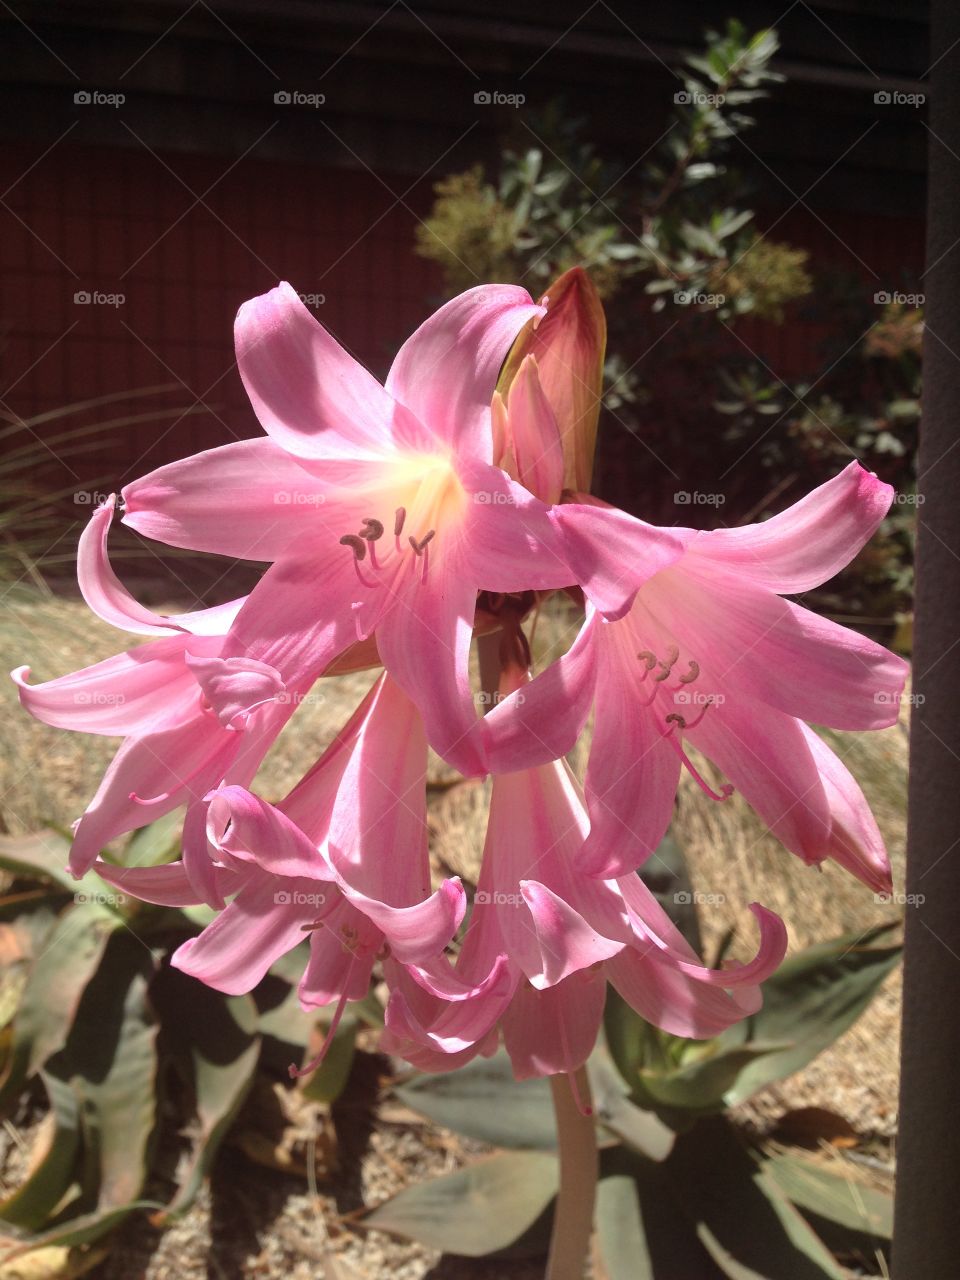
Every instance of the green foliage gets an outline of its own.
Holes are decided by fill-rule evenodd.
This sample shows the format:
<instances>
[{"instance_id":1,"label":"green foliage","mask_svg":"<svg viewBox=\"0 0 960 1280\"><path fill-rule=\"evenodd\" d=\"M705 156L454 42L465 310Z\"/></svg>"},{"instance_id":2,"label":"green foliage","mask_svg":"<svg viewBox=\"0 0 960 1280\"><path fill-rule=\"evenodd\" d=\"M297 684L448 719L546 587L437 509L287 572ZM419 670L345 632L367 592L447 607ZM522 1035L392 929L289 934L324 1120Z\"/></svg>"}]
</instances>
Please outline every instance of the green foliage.
<instances>
[{"instance_id":1,"label":"green foliage","mask_svg":"<svg viewBox=\"0 0 960 1280\"><path fill-rule=\"evenodd\" d=\"M45 1093L49 1124L40 1128L28 1178L0 1207L0 1225L19 1242L7 1259L43 1244L70 1246L97 1240L135 1210L151 1210L159 1223L177 1217L191 1206L258 1073L274 1080L287 1078L287 1066L311 1059L330 1014L308 1015L300 1009L294 985L307 959L301 946L274 969L251 996L227 997L170 967L169 956L200 927L195 913L151 906L130 899L92 873L75 882L66 871L69 838L49 829L22 837L0 836L0 866L9 886L0 896L0 921L20 951L12 966L15 980L6 986L0 1045L0 1115L7 1115L40 1089ZM346 1084L360 1023L377 1022L379 1011L365 1001L349 1007L322 1067L293 1086L312 1102L335 1100ZM192 1147L173 1197L166 1203L150 1198L160 1104L192 1133ZM170 818L135 833L128 843L125 860L146 866L178 856L178 834Z\"/></svg>"},{"instance_id":2,"label":"green foliage","mask_svg":"<svg viewBox=\"0 0 960 1280\"><path fill-rule=\"evenodd\" d=\"M417 230L417 252L441 264L448 289L455 292L484 280L522 283L534 293L574 265L588 268L601 296L609 299L631 279L640 282L660 309L668 292L713 298L708 305L729 320L750 313L781 319L785 304L810 291L805 252L760 238L752 227L752 211L726 202L740 199L741 186L724 161L730 141L755 123L744 109L764 97L768 86L782 78L768 68L778 43L775 32L767 30L748 36L742 24L732 19L723 33L707 32L705 54L690 58L682 71L673 120L643 168L625 170L602 157L585 137L585 121L565 118L560 103L531 118L521 144L504 147L497 175L488 175L480 165L438 182L433 212Z\"/></svg>"},{"instance_id":3,"label":"green foliage","mask_svg":"<svg viewBox=\"0 0 960 1280\"><path fill-rule=\"evenodd\" d=\"M804 1067L854 1023L899 959L900 947L880 942L886 926L812 946L790 958L764 986L764 1008L711 1041L694 1042L664 1033L641 1020L612 990L608 990L604 1039L589 1060L588 1071L602 1151L596 1222L605 1268L612 1280L662 1280L679 1274L712 1280L843 1280L836 1256L873 1257L890 1243L891 1198L803 1157L755 1147L738 1129L729 1108ZM544 1081L514 1081L505 1053L446 1075L417 1075L398 1090L404 1103L452 1130L511 1150L452 1174L406 1189L366 1218L366 1224L460 1254L522 1256L544 1240L556 1191L555 1126ZM687 884L681 852L672 840L652 863L656 870L652 888L674 916ZM681 919L689 934L696 934L696 921L687 914Z\"/></svg>"}]
</instances>

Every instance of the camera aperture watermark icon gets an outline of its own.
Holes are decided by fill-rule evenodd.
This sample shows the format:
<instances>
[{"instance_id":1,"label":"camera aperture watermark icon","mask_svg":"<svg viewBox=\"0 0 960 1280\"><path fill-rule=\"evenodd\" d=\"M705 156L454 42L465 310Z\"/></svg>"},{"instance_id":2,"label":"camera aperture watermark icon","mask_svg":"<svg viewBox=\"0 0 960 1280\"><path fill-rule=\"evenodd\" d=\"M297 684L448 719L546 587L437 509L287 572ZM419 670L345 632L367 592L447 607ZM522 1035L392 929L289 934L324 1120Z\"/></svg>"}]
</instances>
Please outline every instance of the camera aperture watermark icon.
<instances>
[{"instance_id":1,"label":"camera aperture watermark icon","mask_svg":"<svg viewBox=\"0 0 960 1280\"><path fill-rule=\"evenodd\" d=\"M673 695L673 702L677 705L696 707L716 706L725 704L726 696L721 693L707 693L701 690L690 688L677 690Z\"/></svg>"},{"instance_id":2,"label":"camera aperture watermark icon","mask_svg":"<svg viewBox=\"0 0 960 1280\"><path fill-rule=\"evenodd\" d=\"M676 505L711 506L718 507L724 505L726 498L725 494L715 492L711 493L698 491L678 491L674 493L673 500Z\"/></svg>"},{"instance_id":3,"label":"camera aperture watermark icon","mask_svg":"<svg viewBox=\"0 0 960 1280\"><path fill-rule=\"evenodd\" d=\"M78 90L73 93L73 101L75 105L108 106L117 109L126 102L126 95L119 92L107 92L99 90Z\"/></svg>"},{"instance_id":4,"label":"camera aperture watermark icon","mask_svg":"<svg viewBox=\"0 0 960 1280\"><path fill-rule=\"evenodd\" d=\"M873 102L877 105L902 105L916 108L925 104L927 99L924 93L911 93L895 90L878 90L873 95Z\"/></svg>"},{"instance_id":5,"label":"camera aperture watermark icon","mask_svg":"<svg viewBox=\"0 0 960 1280\"><path fill-rule=\"evenodd\" d=\"M476 491L473 495L473 501L478 504L485 505L516 505L516 500L511 493L500 491Z\"/></svg>"},{"instance_id":6,"label":"camera aperture watermark icon","mask_svg":"<svg viewBox=\"0 0 960 1280\"><path fill-rule=\"evenodd\" d=\"M475 105L503 105L518 108L526 103L526 95L518 93L507 93L497 90L479 90L474 93L473 100Z\"/></svg>"},{"instance_id":7,"label":"camera aperture watermark icon","mask_svg":"<svg viewBox=\"0 0 960 1280\"><path fill-rule=\"evenodd\" d=\"M522 705L526 700L525 695L521 692L516 692L512 694L503 694L498 691L489 692L487 691L480 691L476 696L476 701L479 706L495 706L509 697L513 697L513 705Z\"/></svg>"},{"instance_id":8,"label":"camera aperture watermark icon","mask_svg":"<svg viewBox=\"0 0 960 1280\"><path fill-rule=\"evenodd\" d=\"M710 93L694 90L681 90L673 94L673 101L675 105L696 106L705 106L716 107L723 106L726 101L726 95L719 93Z\"/></svg>"},{"instance_id":9,"label":"camera aperture watermark icon","mask_svg":"<svg viewBox=\"0 0 960 1280\"><path fill-rule=\"evenodd\" d=\"M893 693L885 691L879 691L874 694L874 702L878 705L897 705L904 704L912 706L923 706L926 701L926 695L919 693Z\"/></svg>"},{"instance_id":10,"label":"camera aperture watermark icon","mask_svg":"<svg viewBox=\"0 0 960 1280\"><path fill-rule=\"evenodd\" d=\"M874 294L873 300L875 305L886 305L895 304L912 307L921 307L925 305L925 295L921 293L907 293L895 290L893 291L879 291Z\"/></svg>"},{"instance_id":11,"label":"camera aperture watermark icon","mask_svg":"<svg viewBox=\"0 0 960 1280\"><path fill-rule=\"evenodd\" d=\"M320 907L326 903L327 895L322 892L307 892L299 890L279 890L274 895L274 904L280 906L299 906Z\"/></svg>"},{"instance_id":12,"label":"camera aperture watermark icon","mask_svg":"<svg viewBox=\"0 0 960 1280\"><path fill-rule=\"evenodd\" d=\"M321 93L307 93L297 90L277 90L272 97L275 105L307 106L316 109L326 104L326 96Z\"/></svg>"},{"instance_id":13,"label":"camera aperture watermark icon","mask_svg":"<svg viewBox=\"0 0 960 1280\"><path fill-rule=\"evenodd\" d=\"M524 899L522 894L518 892L513 892L478 890L474 897L474 905L488 905L518 907L524 904Z\"/></svg>"},{"instance_id":14,"label":"camera aperture watermark icon","mask_svg":"<svg viewBox=\"0 0 960 1280\"><path fill-rule=\"evenodd\" d=\"M108 504L111 500L110 494L99 491L78 490L73 493L73 501L75 505L87 505L101 507Z\"/></svg>"},{"instance_id":15,"label":"camera aperture watermark icon","mask_svg":"<svg viewBox=\"0 0 960 1280\"><path fill-rule=\"evenodd\" d=\"M117 309L126 303L126 295L122 293L112 293L97 290L89 291L84 289L74 292L73 299L74 305L107 306Z\"/></svg>"}]
</instances>

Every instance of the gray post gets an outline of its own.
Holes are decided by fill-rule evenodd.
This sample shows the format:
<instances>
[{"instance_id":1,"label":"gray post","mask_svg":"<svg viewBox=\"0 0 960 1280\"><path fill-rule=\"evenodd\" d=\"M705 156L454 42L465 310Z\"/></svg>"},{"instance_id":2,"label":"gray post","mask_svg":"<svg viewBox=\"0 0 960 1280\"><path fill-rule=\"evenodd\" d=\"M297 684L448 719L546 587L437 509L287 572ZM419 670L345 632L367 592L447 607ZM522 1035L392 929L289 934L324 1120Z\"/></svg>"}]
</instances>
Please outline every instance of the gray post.
<instances>
[{"instance_id":1,"label":"gray post","mask_svg":"<svg viewBox=\"0 0 960 1280\"><path fill-rule=\"evenodd\" d=\"M926 499L919 512L913 692L919 696L912 710L908 840L907 894L923 895L922 905L906 909L902 1067L893 1271L895 1280L955 1280L960 1274L956 1184L960 1171L960 715L960 242L960 12L958 0L932 0L928 222L922 423L918 491Z\"/></svg>"}]
</instances>

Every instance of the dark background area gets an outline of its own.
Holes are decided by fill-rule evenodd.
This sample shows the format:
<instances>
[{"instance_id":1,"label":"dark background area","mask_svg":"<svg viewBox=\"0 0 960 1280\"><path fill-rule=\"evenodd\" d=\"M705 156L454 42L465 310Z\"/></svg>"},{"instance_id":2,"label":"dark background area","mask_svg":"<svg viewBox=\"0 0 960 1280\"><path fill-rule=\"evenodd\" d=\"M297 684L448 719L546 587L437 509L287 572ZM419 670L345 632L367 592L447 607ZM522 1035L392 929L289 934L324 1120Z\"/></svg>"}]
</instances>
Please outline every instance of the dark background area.
<instances>
[{"instance_id":1,"label":"dark background area","mask_svg":"<svg viewBox=\"0 0 960 1280\"><path fill-rule=\"evenodd\" d=\"M865 293L914 286L922 270L926 108L875 104L877 91L923 92L928 67L926 6L875 0L771 4L478 4L220 3L54 4L13 0L0 8L5 55L0 73L0 408L13 422L94 397L117 394L116 403L71 415L75 428L149 409L155 417L119 428L63 461L49 452L52 488L115 488L160 463L258 431L232 358L232 319L240 302L285 278L314 298L315 313L348 349L381 376L397 346L444 296L439 272L413 253L414 229L431 205L433 182L478 160L494 165L505 132L522 145L537 145L533 113L557 98L586 125L599 151L626 166L638 162L663 131L679 81L671 69L702 45L703 30L736 15L750 29L775 25L782 45L774 64L787 78L756 111L757 127L735 142L733 160L754 192L758 227L809 251L816 270L852 278ZM831 303L814 298L780 326L750 318L733 337L776 378L814 377L830 363ZM525 95L524 110L475 103L483 90ZM626 458L612 420L601 431L600 476L605 450ZM123 402L123 392L167 383L158 400ZM81 291L124 296L118 305L76 303ZM322 106L276 102L277 93L325 96ZM638 487L649 469L649 452L633 448ZM122 103L77 100L77 95L123 95Z\"/></svg>"}]
</instances>

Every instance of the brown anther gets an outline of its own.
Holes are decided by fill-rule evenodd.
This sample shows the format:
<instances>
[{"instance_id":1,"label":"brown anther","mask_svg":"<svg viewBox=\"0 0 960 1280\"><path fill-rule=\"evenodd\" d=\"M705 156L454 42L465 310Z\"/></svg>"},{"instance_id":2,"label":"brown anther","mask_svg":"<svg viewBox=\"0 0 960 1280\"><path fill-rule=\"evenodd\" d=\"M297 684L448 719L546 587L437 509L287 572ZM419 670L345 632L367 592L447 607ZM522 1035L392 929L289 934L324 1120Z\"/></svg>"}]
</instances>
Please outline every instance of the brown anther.
<instances>
[{"instance_id":1,"label":"brown anther","mask_svg":"<svg viewBox=\"0 0 960 1280\"><path fill-rule=\"evenodd\" d=\"M384 528L383 523L374 518L364 518L362 521L362 527L359 536L368 541L376 541L384 534Z\"/></svg>"},{"instance_id":2,"label":"brown anther","mask_svg":"<svg viewBox=\"0 0 960 1280\"><path fill-rule=\"evenodd\" d=\"M683 685L691 683L699 677L700 671L698 663L694 660L690 660L689 665L689 669L687 673L678 677L679 683Z\"/></svg>"},{"instance_id":3,"label":"brown anther","mask_svg":"<svg viewBox=\"0 0 960 1280\"><path fill-rule=\"evenodd\" d=\"M652 670L658 661L656 655L650 650L642 650L636 655L638 660L643 661L648 671Z\"/></svg>"},{"instance_id":4,"label":"brown anther","mask_svg":"<svg viewBox=\"0 0 960 1280\"><path fill-rule=\"evenodd\" d=\"M671 645L668 650L668 654L665 665L672 668L675 665L679 658L679 648L675 645Z\"/></svg>"},{"instance_id":5,"label":"brown anther","mask_svg":"<svg viewBox=\"0 0 960 1280\"><path fill-rule=\"evenodd\" d=\"M658 670L654 677L654 681L658 683L665 681L671 675L672 667L666 663L660 662L658 665Z\"/></svg>"},{"instance_id":6,"label":"brown anther","mask_svg":"<svg viewBox=\"0 0 960 1280\"><path fill-rule=\"evenodd\" d=\"M687 727L685 718L680 713L670 713L665 718L665 723L675 723L681 731Z\"/></svg>"},{"instance_id":7,"label":"brown anther","mask_svg":"<svg viewBox=\"0 0 960 1280\"><path fill-rule=\"evenodd\" d=\"M348 546L352 549L357 560L361 561L365 558L366 552L366 545L364 541L360 536L352 534L347 534L340 537L339 541L341 545Z\"/></svg>"},{"instance_id":8,"label":"brown anther","mask_svg":"<svg viewBox=\"0 0 960 1280\"><path fill-rule=\"evenodd\" d=\"M409 536L409 542L415 553L420 556L428 544L435 536L436 530L430 529L419 542L414 536Z\"/></svg>"},{"instance_id":9,"label":"brown anther","mask_svg":"<svg viewBox=\"0 0 960 1280\"><path fill-rule=\"evenodd\" d=\"M301 931L306 932L314 931L320 928L324 927L324 921L321 919L317 919L307 924L301 925Z\"/></svg>"},{"instance_id":10,"label":"brown anther","mask_svg":"<svg viewBox=\"0 0 960 1280\"><path fill-rule=\"evenodd\" d=\"M403 507L398 507L395 513L394 532L396 538L400 536L402 532L406 516L406 509Z\"/></svg>"}]
</instances>

